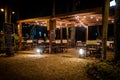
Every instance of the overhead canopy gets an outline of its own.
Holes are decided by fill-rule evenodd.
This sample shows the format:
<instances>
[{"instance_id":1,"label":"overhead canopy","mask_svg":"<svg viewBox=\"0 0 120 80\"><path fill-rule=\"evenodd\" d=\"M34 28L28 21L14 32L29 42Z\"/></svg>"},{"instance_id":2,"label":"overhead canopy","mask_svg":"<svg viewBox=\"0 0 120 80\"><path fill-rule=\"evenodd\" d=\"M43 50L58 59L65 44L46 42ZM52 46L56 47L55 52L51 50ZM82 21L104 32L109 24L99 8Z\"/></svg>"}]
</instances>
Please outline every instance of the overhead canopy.
<instances>
[{"instance_id":1,"label":"overhead canopy","mask_svg":"<svg viewBox=\"0 0 120 80\"><path fill-rule=\"evenodd\" d=\"M78 11L70 13L65 14L57 15L55 19L58 21L69 24L73 23L71 24L75 24L75 26L89 26L102 25L102 8L98 7L100 8L87 9L87 10ZM108 21L109 21L109 25L110 24L114 22L114 16L109 16Z\"/></svg>"},{"instance_id":2,"label":"overhead canopy","mask_svg":"<svg viewBox=\"0 0 120 80\"><path fill-rule=\"evenodd\" d=\"M102 8L100 7L98 8L88 9L80 11L68 12L70 13L56 15L56 16L52 18L52 19L56 20L57 24L55 25L58 27L62 25L63 24L74 24L76 26L89 26L102 25ZM50 16L46 17L41 17L29 19L23 20L19 20L18 23L24 23L38 25L42 25L47 26L47 22L50 18ZM110 25L112 23L114 22L114 16L109 16L108 20Z\"/></svg>"},{"instance_id":3,"label":"overhead canopy","mask_svg":"<svg viewBox=\"0 0 120 80\"><path fill-rule=\"evenodd\" d=\"M64 14L55 15L54 17L49 16L45 17L31 18L33 19L20 20L16 22L19 24L23 23L28 24L30 24L42 26L46 26L49 27L49 22L53 22L56 21L56 28L63 27L69 27L69 25L71 25L75 27L76 26L81 26L86 27L86 40L88 40L88 26L91 26L102 25L102 8L99 7L99 8L88 9L80 11L75 11ZM21 25L20 25L18 33L19 33L20 37L20 48L22 48L22 36ZM109 16L109 19L108 17L109 24L113 23L114 21L114 16ZM51 33L50 39L51 41L49 42L52 42L53 35ZM52 51L52 44L50 44L51 50L49 51ZM49 21L50 19L55 20L53 21ZM61 35L61 42L62 40L62 33ZM61 28L60 30L62 30Z\"/></svg>"}]
</instances>

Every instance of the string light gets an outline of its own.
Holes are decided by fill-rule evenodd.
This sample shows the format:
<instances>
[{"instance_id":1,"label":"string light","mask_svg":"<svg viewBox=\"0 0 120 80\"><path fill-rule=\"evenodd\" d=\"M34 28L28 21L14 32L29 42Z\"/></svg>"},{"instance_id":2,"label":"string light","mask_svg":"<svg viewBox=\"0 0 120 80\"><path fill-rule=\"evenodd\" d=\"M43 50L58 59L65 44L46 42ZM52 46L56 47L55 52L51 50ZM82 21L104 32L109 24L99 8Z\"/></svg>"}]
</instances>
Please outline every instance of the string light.
<instances>
[{"instance_id":1,"label":"string light","mask_svg":"<svg viewBox=\"0 0 120 80\"><path fill-rule=\"evenodd\" d=\"M2 7L0 10L2 12L4 12L4 9Z\"/></svg>"}]
</instances>

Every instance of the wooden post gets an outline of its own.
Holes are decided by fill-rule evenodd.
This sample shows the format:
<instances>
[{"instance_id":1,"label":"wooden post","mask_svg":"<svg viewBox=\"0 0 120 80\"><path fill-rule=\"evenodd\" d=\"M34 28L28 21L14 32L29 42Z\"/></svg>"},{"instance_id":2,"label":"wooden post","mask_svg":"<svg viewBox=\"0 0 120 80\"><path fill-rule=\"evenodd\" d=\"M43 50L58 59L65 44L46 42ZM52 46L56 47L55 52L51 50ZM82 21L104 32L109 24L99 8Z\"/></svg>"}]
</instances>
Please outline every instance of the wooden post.
<instances>
[{"instance_id":1,"label":"wooden post","mask_svg":"<svg viewBox=\"0 0 120 80\"><path fill-rule=\"evenodd\" d=\"M68 26L66 26L66 37L68 42L68 37L69 35L68 30Z\"/></svg>"},{"instance_id":2,"label":"wooden post","mask_svg":"<svg viewBox=\"0 0 120 80\"><path fill-rule=\"evenodd\" d=\"M88 26L86 26L86 42L88 39Z\"/></svg>"},{"instance_id":3,"label":"wooden post","mask_svg":"<svg viewBox=\"0 0 120 80\"><path fill-rule=\"evenodd\" d=\"M66 31L67 43L67 49L69 47L68 42L69 44L69 35L68 26L66 26Z\"/></svg>"},{"instance_id":4,"label":"wooden post","mask_svg":"<svg viewBox=\"0 0 120 80\"><path fill-rule=\"evenodd\" d=\"M49 53L50 53L54 52L52 51L53 49L52 50L53 46L52 48L52 43L55 39L55 34L56 22L55 20L50 20L50 31L49 35L50 33L50 38L49 49Z\"/></svg>"},{"instance_id":5,"label":"wooden post","mask_svg":"<svg viewBox=\"0 0 120 80\"><path fill-rule=\"evenodd\" d=\"M53 24L52 26L53 23L51 19L50 20L50 25L49 36L50 34L49 41L49 53L50 53L54 52L52 50L52 43L53 31L52 32L53 28Z\"/></svg>"},{"instance_id":6,"label":"wooden post","mask_svg":"<svg viewBox=\"0 0 120 80\"><path fill-rule=\"evenodd\" d=\"M68 26L66 26L66 35L67 41L68 43L68 37L69 39L68 35L69 36L68 30Z\"/></svg>"},{"instance_id":7,"label":"wooden post","mask_svg":"<svg viewBox=\"0 0 120 80\"><path fill-rule=\"evenodd\" d=\"M60 34L61 46L62 44L62 27L60 25Z\"/></svg>"},{"instance_id":8,"label":"wooden post","mask_svg":"<svg viewBox=\"0 0 120 80\"><path fill-rule=\"evenodd\" d=\"M18 29L19 41L19 50L23 49L22 48L22 24L20 23L18 23Z\"/></svg>"},{"instance_id":9,"label":"wooden post","mask_svg":"<svg viewBox=\"0 0 120 80\"><path fill-rule=\"evenodd\" d=\"M52 46L52 42L55 38L55 34L56 22L57 21L51 19L55 17L55 0L53 0L53 4L52 13L52 17L50 19L50 38L49 49L49 53L51 53L53 52L52 49L53 51ZM54 39L53 40L53 38L54 38Z\"/></svg>"}]
</instances>

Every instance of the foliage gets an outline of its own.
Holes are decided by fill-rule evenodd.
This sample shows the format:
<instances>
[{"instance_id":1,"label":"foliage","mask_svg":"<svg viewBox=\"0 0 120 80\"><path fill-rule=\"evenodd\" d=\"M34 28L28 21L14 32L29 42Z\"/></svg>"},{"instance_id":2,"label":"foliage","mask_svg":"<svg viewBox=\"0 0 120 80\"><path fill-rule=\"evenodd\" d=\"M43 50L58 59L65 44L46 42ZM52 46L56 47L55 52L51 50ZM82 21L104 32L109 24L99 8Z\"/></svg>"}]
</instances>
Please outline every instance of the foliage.
<instances>
[{"instance_id":1,"label":"foliage","mask_svg":"<svg viewBox=\"0 0 120 80\"><path fill-rule=\"evenodd\" d=\"M0 43L3 43L4 42L4 38L1 34L0 36Z\"/></svg>"},{"instance_id":2,"label":"foliage","mask_svg":"<svg viewBox=\"0 0 120 80\"><path fill-rule=\"evenodd\" d=\"M4 52L4 36L0 34L0 53Z\"/></svg>"},{"instance_id":3,"label":"foliage","mask_svg":"<svg viewBox=\"0 0 120 80\"><path fill-rule=\"evenodd\" d=\"M120 73L119 75L120 71L120 68L119 70L120 63L115 64L114 62L110 61L108 62L101 62L89 64L87 64L86 68L87 76L92 80L120 80Z\"/></svg>"},{"instance_id":4,"label":"foliage","mask_svg":"<svg viewBox=\"0 0 120 80\"><path fill-rule=\"evenodd\" d=\"M18 41L19 40L19 36L18 35L14 33L12 36L14 37L15 41Z\"/></svg>"}]
</instances>

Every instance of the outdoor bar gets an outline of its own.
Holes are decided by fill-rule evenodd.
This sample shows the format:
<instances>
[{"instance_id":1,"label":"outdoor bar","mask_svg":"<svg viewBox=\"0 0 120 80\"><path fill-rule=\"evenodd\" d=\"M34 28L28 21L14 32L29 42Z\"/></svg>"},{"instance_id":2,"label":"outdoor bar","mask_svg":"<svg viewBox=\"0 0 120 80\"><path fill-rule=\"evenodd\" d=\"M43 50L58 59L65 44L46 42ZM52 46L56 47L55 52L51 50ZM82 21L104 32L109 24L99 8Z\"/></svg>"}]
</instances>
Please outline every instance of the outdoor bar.
<instances>
[{"instance_id":1,"label":"outdoor bar","mask_svg":"<svg viewBox=\"0 0 120 80\"><path fill-rule=\"evenodd\" d=\"M75 30L76 27L84 27L86 31L85 32L86 37L85 38L85 43L88 43L89 45L89 27L95 26L102 25L102 8L99 7L99 8L88 9L80 11L75 11L71 13L61 14L57 15L53 17L49 16L45 17L32 18L32 19L21 20L17 21L18 25L18 32L20 40L20 48L18 49L22 49L23 47L23 35L22 28L23 24L38 25L44 27L42 26L46 27L46 28L48 32L47 35L45 32L44 36L48 35L47 36L48 41L49 39L49 45L48 43L49 48L48 51L49 53L53 53L53 49L54 47L53 42L55 42L56 37L60 36L59 38L60 42L59 40L59 45L62 44L63 44L63 32L65 32L66 38L67 47L75 45L76 44L75 40L75 36L74 31L71 31L71 35L74 35L70 38L69 28L72 28L72 30ZM114 20L113 16L109 16L108 20L110 25L111 24L115 21ZM57 28L59 31L59 36L55 31ZM65 28L67 29L64 31L62 31L64 27ZM40 32L39 35L41 34ZM56 49L58 46L55 48ZM68 45L69 43L69 46ZM63 49L62 50L63 52Z\"/></svg>"}]
</instances>

